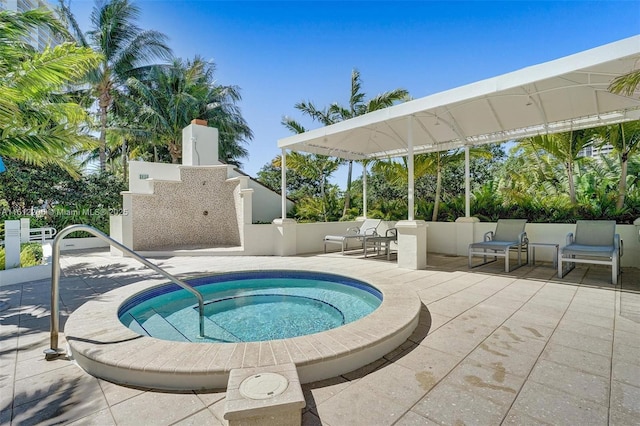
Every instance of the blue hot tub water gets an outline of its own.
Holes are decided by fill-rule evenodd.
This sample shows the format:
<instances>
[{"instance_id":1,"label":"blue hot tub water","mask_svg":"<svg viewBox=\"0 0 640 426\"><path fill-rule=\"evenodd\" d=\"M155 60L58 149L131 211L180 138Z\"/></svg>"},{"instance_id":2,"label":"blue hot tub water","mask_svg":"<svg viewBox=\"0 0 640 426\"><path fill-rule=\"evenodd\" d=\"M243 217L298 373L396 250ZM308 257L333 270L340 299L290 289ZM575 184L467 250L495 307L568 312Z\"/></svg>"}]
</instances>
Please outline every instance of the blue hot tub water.
<instances>
[{"instance_id":1,"label":"blue hot tub water","mask_svg":"<svg viewBox=\"0 0 640 426\"><path fill-rule=\"evenodd\" d=\"M331 274L294 271L254 271L232 273L194 279L186 281L203 294L205 302L205 339L198 338L198 306L193 295L173 284L168 284L142 292L129 299L120 307L118 315L123 324L141 334L174 341L211 342L243 342L281 339L315 333L338 327L364 317L376 309L382 301L382 294L375 288L358 280Z\"/></svg>"}]
</instances>

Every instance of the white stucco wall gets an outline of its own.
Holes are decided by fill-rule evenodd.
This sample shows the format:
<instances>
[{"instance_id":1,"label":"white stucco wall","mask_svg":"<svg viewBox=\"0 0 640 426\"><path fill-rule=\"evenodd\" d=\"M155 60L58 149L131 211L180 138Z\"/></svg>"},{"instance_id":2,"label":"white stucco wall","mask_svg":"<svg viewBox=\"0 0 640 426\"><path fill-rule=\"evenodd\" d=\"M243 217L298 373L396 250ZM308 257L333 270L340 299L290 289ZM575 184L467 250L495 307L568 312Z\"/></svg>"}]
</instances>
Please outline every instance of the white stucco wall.
<instances>
[{"instance_id":1,"label":"white stucco wall","mask_svg":"<svg viewBox=\"0 0 640 426\"><path fill-rule=\"evenodd\" d=\"M129 161L129 192L149 194L153 192L153 187L151 183L148 179L159 180L180 181L180 172L178 164L158 163L138 161Z\"/></svg>"},{"instance_id":2,"label":"white stucco wall","mask_svg":"<svg viewBox=\"0 0 640 426\"><path fill-rule=\"evenodd\" d=\"M254 190L252 197L253 206L252 213L254 223L270 223L273 219L281 217L281 195L262 185L253 179L248 179L248 187ZM247 176L233 168L229 168L228 173L228 178L241 177ZM287 200L287 211L290 211L294 205L293 201Z\"/></svg>"},{"instance_id":3,"label":"white stucco wall","mask_svg":"<svg viewBox=\"0 0 640 426\"><path fill-rule=\"evenodd\" d=\"M100 248L105 248L109 246L106 242L96 237L85 237L83 238L67 238L63 240L60 244L60 248L61 252L77 250L82 250Z\"/></svg>"},{"instance_id":4,"label":"white stucco wall","mask_svg":"<svg viewBox=\"0 0 640 426\"><path fill-rule=\"evenodd\" d=\"M342 235L348 227L357 226L361 222L351 221L349 222L307 223L297 224L296 242L297 254L319 253L323 251L323 236L328 235ZM460 235L460 229L467 224L444 222L428 222L427 238L429 252L463 256L467 256L466 245L461 249L457 249L457 239L464 239L465 235ZM275 247L274 226L269 224L263 225L249 225L245 230L245 255L275 255ZM528 223L525 228L531 242L558 243L561 247L565 242L566 234L575 230L575 224L552 224ZM629 267L637 267L640 263L640 244L637 226L629 225L618 225L616 229L624 243L624 254L622 258L622 266ZM481 241L485 232L495 230L496 222L480 222L473 224L473 241ZM544 248L536 249L536 260L551 262L552 251ZM384 232L385 228L393 226L393 222L383 222L380 228L380 232Z\"/></svg>"},{"instance_id":5,"label":"white stucco wall","mask_svg":"<svg viewBox=\"0 0 640 426\"><path fill-rule=\"evenodd\" d=\"M327 235L344 235L349 227L357 226L359 222L352 221L344 222L328 222L308 223L298 224L297 237L297 250L298 254L316 253L323 251L323 238ZM336 246L332 246L329 250L334 250Z\"/></svg>"},{"instance_id":6,"label":"white stucco wall","mask_svg":"<svg viewBox=\"0 0 640 426\"><path fill-rule=\"evenodd\" d=\"M428 227L427 230L427 250L430 252L435 252L443 254L448 254L455 255L457 252L456 247L458 224L450 222L427 222Z\"/></svg>"},{"instance_id":7,"label":"white stucco wall","mask_svg":"<svg viewBox=\"0 0 640 426\"><path fill-rule=\"evenodd\" d=\"M305 223L297 224L297 254L303 254L323 252L324 248L323 240L326 235L344 235L349 227L358 227L363 221L345 221L343 222L329 222ZM395 222L391 221L383 221L376 230L379 234L384 235L386 230L394 226ZM340 246L336 245L328 246L328 251L334 251Z\"/></svg>"},{"instance_id":8,"label":"white stucco wall","mask_svg":"<svg viewBox=\"0 0 640 426\"><path fill-rule=\"evenodd\" d=\"M180 164L157 163L137 161L129 161L129 168L130 173L129 182L129 192L139 194L153 194L153 181L180 181ZM248 180L248 188L253 189L252 200L252 217L254 223L270 223L272 220L281 216L281 195L272 191L246 175L238 171L232 166L226 165L228 178L242 178L246 177ZM287 210L290 211L293 207L294 203L287 199Z\"/></svg>"},{"instance_id":9,"label":"white stucco wall","mask_svg":"<svg viewBox=\"0 0 640 426\"><path fill-rule=\"evenodd\" d=\"M237 179L227 180L227 166L180 166L181 179L176 181L153 180L153 194L123 193L128 215L123 216L123 224L130 221L132 233L131 249L144 251L195 248L242 246L240 220L242 207L238 192L241 181Z\"/></svg>"},{"instance_id":10,"label":"white stucco wall","mask_svg":"<svg viewBox=\"0 0 640 426\"><path fill-rule=\"evenodd\" d=\"M254 255L258 256L263 255L269 256L274 255L274 240L275 226L271 224L253 224L249 225L245 225L244 236L244 255Z\"/></svg>"}]
</instances>

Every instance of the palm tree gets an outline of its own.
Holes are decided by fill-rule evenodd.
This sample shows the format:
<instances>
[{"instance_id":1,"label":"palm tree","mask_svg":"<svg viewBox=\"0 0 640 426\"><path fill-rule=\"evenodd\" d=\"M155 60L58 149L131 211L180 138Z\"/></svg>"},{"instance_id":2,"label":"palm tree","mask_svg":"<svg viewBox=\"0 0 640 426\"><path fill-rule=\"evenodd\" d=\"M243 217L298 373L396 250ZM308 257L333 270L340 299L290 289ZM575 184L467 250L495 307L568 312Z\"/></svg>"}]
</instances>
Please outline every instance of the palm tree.
<instances>
[{"instance_id":1,"label":"palm tree","mask_svg":"<svg viewBox=\"0 0 640 426\"><path fill-rule=\"evenodd\" d=\"M98 104L100 126L99 151L100 170L105 170L106 158L106 135L108 123L108 114L113 104L115 93L122 89L127 79L133 77L140 76L149 69L149 62L158 59L168 59L171 55L171 50L166 44L167 37L158 31L144 30L135 25L141 11L128 0L109 0L105 2L97 2L91 14L91 30L79 42L85 40L94 50L103 55L99 65L87 75ZM72 24L76 21L70 18Z\"/></svg>"},{"instance_id":2,"label":"palm tree","mask_svg":"<svg viewBox=\"0 0 640 426\"><path fill-rule=\"evenodd\" d=\"M434 196L434 206L432 216L432 221L437 221L442 190L442 177L444 168L449 164L461 161L465 155L463 150L457 150L453 151L439 151L428 154L423 154L425 157L425 166L432 171L435 170L436 180L436 188ZM475 150L473 151L474 156L478 155L481 153L488 154L486 151Z\"/></svg>"},{"instance_id":3,"label":"palm tree","mask_svg":"<svg viewBox=\"0 0 640 426\"><path fill-rule=\"evenodd\" d=\"M286 161L287 166L299 173L303 177L320 182L321 207L321 216L324 221L328 221L328 199L326 189L329 177L337 170L340 164L340 160L326 156L313 154L306 155L295 152L287 154ZM282 167L282 160L281 156L277 156L273 161L273 167Z\"/></svg>"},{"instance_id":4,"label":"palm tree","mask_svg":"<svg viewBox=\"0 0 640 426\"><path fill-rule=\"evenodd\" d=\"M434 206L432 214L432 221L437 221L442 191L442 179L444 168L449 164L459 162L464 156L464 151L458 150L452 151L442 151L425 154L419 154L414 157L414 179L418 179L423 176L428 175L436 175L436 187L434 197ZM403 157L403 161L399 162L390 160L384 160L374 163L374 170L384 175L391 183L406 185L408 181L408 168L406 162L406 157ZM474 156L485 156L490 155L488 152L480 150L473 150Z\"/></svg>"},{"instance_id":5,"label":"palm tree","mask_svg":"<svg viewBox=\"0 0 640 426\"><path fill-rule=\"evenodd\" d=\"M351 76L351 88L348 107L343 106L337 103L333 103L327 109L319 109L311 102L303 102L297 103L294 107L314 120L326 126L374 111L388 107L399 101L403 101L408 99L408 91L404 89L399 88L379 94L373 98L366 100L366 94L362 92L362 82L360 77L360 73L357 69L353 69ZM343 213L343 217L350 208L350 196L352 180L352 172L353 160L349 160L347 183Z\"/></svg>"},{"instance_id":6,"label":"palm tree","mask_svg":"<svg viewBox=\"0 0 640 426\"><path fill-rule=\"evenodd\" d=\"M608 144L612 146L619 160L620 166L620 176L618 184L618 191L616 205L616 209L619 210L623 209L626 191L628 168L628 162L631 157L640 151L640 121L633 121L631 122L621 123L596 129L598 135L602 146Z\"/></svg>"},{"instance_id":7,"label":"palm tree","mask_svg":"<svg viewBox=\"0 0 640 426\"><path fill-rule=\"evenodd\" d=\"M71 101L70 97L62 92L66 85L79 79L98 63L100 56L89 49L79 47L72 43L64 43L39 53L22 41L31 29L38 26L46 26L55 32L65 34L64 29L48 11L33 10L22 13L0 10L0 155L18 159L31 164L58 164L73 173L73 169L65 159L71 150L88 146L92 139L83 131L89 119L83 108Z\"/></svg>"},{"instance_id":8,"label":"palm tree","mask_svg":"<svg viewBox=\"0 0 640 426\"><path fill-rule=\"evenodd\" d=\"M580 175L576 180L576 191L579 203L583 208L586 207L599 218L615 218L623 213L620 209L616 208L616 204L618 197L618 193L616 189L619 182L620 172L620 166L615 156L602 156L598 161L594 161L589 164L588 172Z\"/></svg>"},{"instance_id":9,"label":"palm tree","mask_svg":"<svg viewBox=\"0 0 640 426\"><path fill-rule=\"evenodd\" d=\"M147 132L150 139L158 142L168 148L173 163L178 163L182 154L181 138L183 129L195 118L207 120L209 125L219 130L219 159L229 164L240 166L240 158L246 157L249 152L241 145L254 136L242 116L236 104L241 98L239 89L235 86L216 85L214 77L215 65L198 57L190 61L175 59L167 66L153 66L143 78L130 78L127 82L129 95L121 99L122 105L116 105L124 111L133 111L139 128Z\"/></svg>"},{"instance_id":10,"label":"palm tree","mask_svg":"<svg viewBox=\"0 0 640 426\"><path fill-rule=\"evenodd\" d=\"M523 145L529 145L536 153L540 152L549 154L562 165L566 175L571 203L575 206L577 202L575 186L575 177L576 163L581 160L580 151L591 142L588 132L582 130L545 135L540 135L524 139L520 143Z\"/></svg>"}]
</instances>

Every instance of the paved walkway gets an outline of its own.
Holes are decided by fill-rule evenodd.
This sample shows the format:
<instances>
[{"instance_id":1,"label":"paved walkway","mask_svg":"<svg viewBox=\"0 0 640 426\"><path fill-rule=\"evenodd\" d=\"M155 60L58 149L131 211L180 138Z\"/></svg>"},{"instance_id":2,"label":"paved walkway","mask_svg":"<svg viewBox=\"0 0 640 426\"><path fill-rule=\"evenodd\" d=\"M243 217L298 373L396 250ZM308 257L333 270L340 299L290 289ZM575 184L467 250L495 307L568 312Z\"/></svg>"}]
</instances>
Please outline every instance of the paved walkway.
<instances>
[{"instance_id":1,"label":"paved walkway","mask_svg":"<svg viewBox=\"0 0 640 426\"><path fill-rule=\"evenodd\" d=\"M154 260L176 276L239 269L284 268L305 269L305 264L324 265L327 271L341 274L358 267L418 294L424 304L418 329L403 346L364 368L336 378L303 386L307 403L302 420L305 425L495 425L499 424L626 425L640 424L640 268L626 268L617 289L608 284L608 268L580 267L559 281L550 265L526 266L505 275L500 262L468 271L465 258L429 254L429 268L421 271L400 270L393 261L351 255L329 254L303 257L187 257ZM50 282L40 281L0 288L0 423L16 425L47 424L126 425L223 424L224 391L167 393L124 387L91 377L69 360L44 361L43 351L48 346ZM80 305L112 289L150 277L151 273L131 259L113 258L104 251L63 256L64 275L61 285L62 330L65 317Z\"/></svg>"}]
</instances>

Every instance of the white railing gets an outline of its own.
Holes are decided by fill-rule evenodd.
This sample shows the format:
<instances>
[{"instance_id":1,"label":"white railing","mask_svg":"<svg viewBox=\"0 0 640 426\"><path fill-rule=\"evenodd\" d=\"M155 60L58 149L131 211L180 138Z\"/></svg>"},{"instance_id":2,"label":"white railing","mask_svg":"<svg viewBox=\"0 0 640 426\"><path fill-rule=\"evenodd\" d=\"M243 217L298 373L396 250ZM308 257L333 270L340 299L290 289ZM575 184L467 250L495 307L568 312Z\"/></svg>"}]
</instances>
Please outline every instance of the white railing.
<instances>
[{"instance_id":1,"label":"white railing","mask_svg":"<svg viewBox=\"0 0 640 426\"><path fill-rule=\"evenodd\" d=\"M29 241L39 241L43 243L48 239L53 239L57 232L55 228L51 227L44 227L40 228L29 228Z\"/></svg>"},{"instance_id":2,"label":"white railing","mask_svg":"<svg viewBox=\"0 0 640 426\"><path fill-rule=\"evenodd\" d=\"M58 234L53 243L51 288L50 347L44 351L46 360L51 360L65 354L65 350L58 347L59 323L59 285L61 268L59 260L60 258L60 245L63 238L72 232L81 231L87 232L101 239L110 245L126 253L146 266L193 294L198 299L199 315L199 333L200 337L204 337L204 302L202 294L191 286L175 277L132 250L111 238L97 229L87 225L78 224L66 227Z\"/></svg>"}]
</instances>

